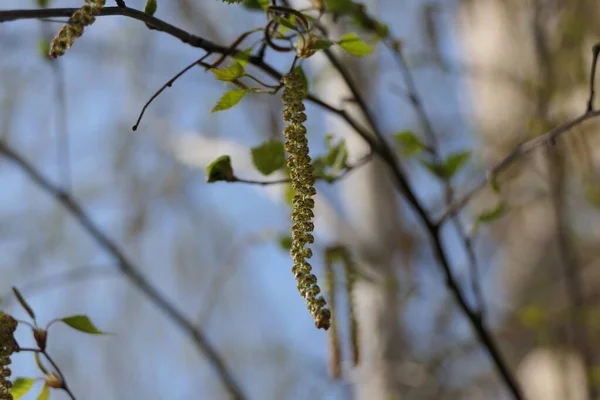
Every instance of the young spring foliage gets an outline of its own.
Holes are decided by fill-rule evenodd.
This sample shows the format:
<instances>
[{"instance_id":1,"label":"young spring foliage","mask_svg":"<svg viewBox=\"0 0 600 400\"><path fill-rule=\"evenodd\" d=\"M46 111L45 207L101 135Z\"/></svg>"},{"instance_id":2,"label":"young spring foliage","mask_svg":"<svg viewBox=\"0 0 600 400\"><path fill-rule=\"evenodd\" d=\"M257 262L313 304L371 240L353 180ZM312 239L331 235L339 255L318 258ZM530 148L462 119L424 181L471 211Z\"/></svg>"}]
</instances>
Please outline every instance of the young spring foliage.
<instances>
[{"instance_id":1,"label":"young spring foliage","mask_svg":"<svg viewBox=\"0 0 600 400\"><path fill-rule=\"evenodd\" d=\"M319 295L320 291L316 277L312 272L312 267L307 261L312 255L312 251L307 246L315 241L312 233L314 229L313 218L314 201L311 197L316 194L315 181L304 124L306 118L304 105L302 101L304 96L304 82L301 76L296 70L283 79L284 89L282 98L284 106L283 116L286 123L283 134L286 138L285 149L289 154L287 164L290 170L291 185L294 191L292 218L292 241L290 253L293 260L293 266L292 271L296 279L298 289L305 300L317 328L329 329L331 321L331 313L326 307L325 299Z\"/></svg>"}]
</instances>

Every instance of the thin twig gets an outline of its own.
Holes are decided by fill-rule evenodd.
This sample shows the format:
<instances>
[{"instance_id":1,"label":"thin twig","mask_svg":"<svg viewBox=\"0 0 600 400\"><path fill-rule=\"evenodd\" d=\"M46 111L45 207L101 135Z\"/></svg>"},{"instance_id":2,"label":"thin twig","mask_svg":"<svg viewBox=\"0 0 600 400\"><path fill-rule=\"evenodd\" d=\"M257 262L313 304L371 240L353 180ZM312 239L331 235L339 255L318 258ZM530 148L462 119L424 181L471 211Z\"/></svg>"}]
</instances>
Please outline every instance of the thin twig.
<instances>
[{"instance_id":1,"label":"thin twig","mask_svg":"<svg viewBox=\"0 0 600 400\"><path fill-rule=\"evenodd\" d=\"M33 348L19 348L17 352L30 352L38 354L42 354L52 366L53 368L60 377L62 386L61 389L65 391L69 396L73 400L77 400L73 393L70 389L67 383L65 376L62 372L58 365L46 351L41 349ZM42 372L47 373L47 370ZM44 366L39 366L42 368Z\"/></svg>"},{"instance_id":2,"label":"thin twig","mask_svg":"<svg viewBox=\"0 0 600 400\"><path fill-rule=\"evenodd\" d=\"M597 44L592 47L593 58L591 66L590 79L590 83L589 88L590 96L587 105L587 111L590 112L595 108L593 106L595 94L595 79L597 63L600 52L600 43Z\"/></svg>"},{"instance_id":3,"label":"thin twig","mask_svg":"<svg viewBox=\"0 0 600 400\"><path fill-rule=\"evenodd\" d=\"M115 275L119 270L97 266L82 266L53 274L36 280L19 287L19 290L24 293L27 293L44 290L50 288L54 288L58 286L69 282L88 279L99 276ZM10 303L11 299L15 299L10 292L0 297L2 299L2 303Z\"/></svg>"},{"instance_id":4,"label":"thin twig","mask_svg":"<svg viewBox=\"0 0 600 400\"><path fill-rule=\"evenodd\" d=\"M415 80L405 56L401 48L397 48L389 39L385 45L392 53L400 68L406 88L409 100L413 107L420 121L427 139L427 149L436 165L440 165L442 161L441 157L438 151L439 146L436 133L430 118L427 114L425 107L417 89ZM485 301L481 287L476 255L473 248L471 239L461 222L458 215L454 215L452 220L458 235L461 239L469 261L470 278L472 291L477 302L478 312L483 320L485 314ZM448 178L443 179L446 207L452 203L454 196L454 191Z\"/></svg>"},{"instance_id":5,"label":"thin twig","mask_svg":"<svg viewBox=\"0 0 600 400\"><path fill-rule=\"evenodd\" d=\"M187 334L196 346L210 362L233 399L242 400L246 398L236 380L227 366L203 332L192 323L147 280L138 267L131 262L122 251L92 220L75 199L68 193L53 184L48 180L26 160L7 146L5 142L0 140L0 154L15 164L38 186L58 201L81 225L100 246L114 257L118 264L120 270L128 279L136 287L164 313L176 326Z\"/></svg>"},{"instance_id":6,"label":"thin twig","mask_svg":"<svg viewBox=\"0 0 600 400\"><path fill-rule=\"evenodd\" d=\"M472 189L450 205L443 213L437 221L436 225L441 226L449 218L456 214L481 190L487 185L490 180L495 179L497 175L507 169L515 161L531 152L537 148L554 142L559 137L574 127L579 125L589 120L600 116L600 109L595 111L587 112L548 131L544 134L524 142L515 147L505 158L489 170L484 178Z\"/></svg>"},{"instance_id":7,"label":"thin twig","mask_svg":"<svg viewBox=\"0 0 600 400\"><path fill-rule=\"evenodd\" d=\"M196 60L190 64L180 71L162 86L159 90L154 93L151 97L144 105L137 119L135 124L132 128L133 132L137 130L145 112L148 107L163 91L172 86L174 82L196 65L200 63L212 53L206 53L204 56Z\"/></svg>"}]
</instances>

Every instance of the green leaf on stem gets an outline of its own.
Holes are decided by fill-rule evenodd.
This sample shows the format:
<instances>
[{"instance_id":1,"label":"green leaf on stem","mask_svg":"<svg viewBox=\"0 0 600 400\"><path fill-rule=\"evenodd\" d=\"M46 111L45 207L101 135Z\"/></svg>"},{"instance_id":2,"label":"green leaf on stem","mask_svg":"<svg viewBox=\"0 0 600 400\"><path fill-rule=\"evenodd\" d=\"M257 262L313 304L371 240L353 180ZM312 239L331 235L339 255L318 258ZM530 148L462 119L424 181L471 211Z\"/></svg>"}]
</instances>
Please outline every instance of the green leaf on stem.
<instances>
[{"instance_id":1,"label":"green leaf on stem","mask_svg":"<svg viewBox=\"0 0 600 400\"><path fill-rule=\"evenodd\" d=\"M417 155L423 151L427 147L413 132L409 131L403 131L395 134L394 138L401 148L403 155L409 157Z\"/></svg>"},{"instance_id":2,"label":"green leaf on stem","mask_svg":"<svg viewBox=\"0 0 600 400\"><path fill-rule=\"evenodd\" d=\"M240 89L234 89L228 91L224 93L212 110L212 113L220 111L229 109L237 105L248 92L248 90Z\"/></svg>"},{"instance_id":3,"label":"green leaf on stem","mask_svg":"<svg viewBox=\"0 0 600 400\"><path fill-rule=\"evenodd\" d=\"M44 385L37 398L37 400L49 400L50 398L50 391L48 386L46 385Z\"/></svg>"},{"instance_id":4,"label":"green leaf on stem","mask_svg":"<svg viewBox=\"0 0 600 400\"><path fill-rule=\"evenodd\" d=\"M229 81L227 82L233 81L245 75L245 71L243 66L238 62L233 62L229 67L211 69L210 71L214 74L217 79L223 81Z\"/></svg>"},{"instance_id":5,"label":"green leaf on stem","mask_svg":"<svg viewBox=\"0 0 600 400\"><path fill-rule=\"evenodd\" d=\"M343 35L341 39L337 42L344 50L350 54L357 56L365 56L373 52L373 48L368 45L367 43L362 40L354 33L350 33Z\"/></svg>"},{"instance_id":6,"label":"green leaf on stem","mask_svg":"<svg viewBox=\"0 0 600 400\"><path fill-rule=\"evenodd\" d=\"M86 315L73 315L75 316L65 317L60 320L72 328L79 331L84 333L100 335L101 334L107 334L99 330L91 321Z\"/></svg>"},{"instance_id":7,"label":"green leaf on stem","mask_svg":"<svg viewBox=\"0 0 600 400\"><path fill-rule=\"evenodd\" d=\"M228 181L230 182L234 180L234 174L233 169L231 165L231 160L229 155L225 155L218 158L206 167L206 171L207 177L206 181L209 183L220 181Z\"/></svg>"},{"instance_id":8,"label":"green leaf on stem","mask_svg":"<svg viewBox=\"0 0 600 400\"><path fill-rule=\"evenodd\" d=\"M484 211L477 216L477 221L483 223L489 223L498 219L505 214L506 210L504 203L499 203L493 208L489 210Z\"/></svg>"},{"instance_id":9,"label":"green leaf on stem","mask_svg":"<svg viewBox=\"0 0 600 400\"><path fill-rule=\"evenodd\" d=\"M153 16L157 10L157 0L147 0L144 9L144 13L149 14L147 15Z\"/></svg>"},{"instance_id":10,"label":"green leaf on stem","mask_svg":"<svg viewBox=\"0 0 600 400\"><path fill-rule=\"evenodd\" d=\"M286 158L284 145L281 141L275 140L269 140L256 147L251 148L251 154L253 163L259 172L266 176L267 176L284 167L286 163Z\"/></svg>"},{"instance_id":11,"label":"green leaf on stem","mask_svg":"<svg viewBox=\"0 0 600 400\"><path fill-rule=\"evenodd\" d=\"M34 384L36 379L30 378L18 377L20 378L16 378L10 390L10 392L14 400L17 400L21 398L26 394L27 394Z\"/></svg>"}]
</instances>

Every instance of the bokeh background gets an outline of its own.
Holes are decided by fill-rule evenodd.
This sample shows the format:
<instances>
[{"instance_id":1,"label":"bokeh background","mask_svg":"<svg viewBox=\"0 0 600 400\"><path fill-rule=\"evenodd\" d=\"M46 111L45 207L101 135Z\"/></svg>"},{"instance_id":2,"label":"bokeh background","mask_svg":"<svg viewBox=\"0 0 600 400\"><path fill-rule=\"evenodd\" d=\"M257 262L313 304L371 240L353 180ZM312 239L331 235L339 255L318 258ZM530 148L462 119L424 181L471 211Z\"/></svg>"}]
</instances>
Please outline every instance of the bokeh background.
<instances>
[{"instance_id":1,"label":"bokeh background","mask_svg":"<svg viewBox=\"0 0 600 400\"><path fill-rule=\"evenodd\" d=\"M351 247L358 263L377 278L358 284L358 320L364 330L361 345L374 358L355 368L349 361L346 330L341 329L345 349L342 379L333 379L328 372L328 335L315 327L296 289L289 256L278 242L291 226L284 186L262 186L237 183L205 183L204 167L219 155L230 154L238 177L264 179L252 166L248 149L270 138L282 139L280 96L248 95L235 109L213 114L209 111L227 87L201 68L192 69L150 105L137 131L130 130L145 102L170 78L204 53L127 17L100 17L62 58L51 62L39 53L40 41L52 39L61 21L22 20L0 24L0 138L58 186L67 187L96 224L116 243L154 286L204 332L250 399L321 399L378 398L376 385L389 385L402 399L504 399L509 395L449 293L420 222L387 180L384 168L374 162L333 185L320 182L313 265L320 278L323 273L323 250L338 243ZM553 147L536 150L499 177L500 194L483 189L460 214L461 230L448 223L443 236L456 275L469 302L476 304L464 240L467 236L477 257L478 283L485 299L486 320L506 359L532 399L587 399L587 390L600 382L594 339L600 323L597 307L598 207L600 200L594 123L573 129ZM598 38L598 8L593 1L495 0L374 0L365 3L401 42L420 96L437 135L437 149L441 155L472 150L470 161L451 182L457 196L467 191L518 144L585 111L592 46ZM116 262L53 197L41 190L12 162L0 158L0 259L2 308L21 319L27 318L10 294L11 285L20 288L43 323L72 314L87 314L98 327L115 335L89 336L57 323L51 328L49 349L80 399L224 399L229 397L211 365L184 334L119 272ZM424 129L408 98L402 71L382 44L366 60L346 60L386 138L407 129L423 137ZM246 30L265 24L264 14L217 1L159 0L156 17L225 46ZM310 152L323 154L326 133L346 138L352 161L365 154L365 146L345 124L312 105L307 105ZM323 98L356 113L344 97L349 91L319 54L305 64L311 89ZM443 187L415 158L402 161L420 198L434 216L443 213L446 195ZM477 214L503 201L509 211L501 218L473 230ZM30 355L13 356L13 376L39 376ZM289 56L268 52L266 60L283 72L289 67ZM0 9L35 8L35 1L3 0ZM332 36L358 29L342 22L332 28ZM80 7L79 1L52 0L50 7ZM371 371L391 367L379 383L368 377ZM33 344L29 330L19 328L20 344ZM127 0L127 6L143 10L144 1ZM52 399L67 398L62 392L52 392ZM573 292L582 299L574 307Z\"/></svg>"}]
</instances>

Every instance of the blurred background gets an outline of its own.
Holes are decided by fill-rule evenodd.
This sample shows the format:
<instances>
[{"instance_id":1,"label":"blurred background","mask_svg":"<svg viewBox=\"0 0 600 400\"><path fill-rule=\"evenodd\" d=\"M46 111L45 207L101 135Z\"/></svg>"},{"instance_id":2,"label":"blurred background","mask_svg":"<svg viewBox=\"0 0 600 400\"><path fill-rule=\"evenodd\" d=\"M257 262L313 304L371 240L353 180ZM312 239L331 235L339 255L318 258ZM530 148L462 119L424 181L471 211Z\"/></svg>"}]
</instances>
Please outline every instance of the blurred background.
<instances>
[{"instance_id":1,"label":"blurred background","mask_svg":"<svg viewBox=\"0 0 600 400\"><path fill-rule=\"evenodd\" d=\"M296 288L288 252L279 243L291 227L285 185L206 184L205 166L222 154L230 154L236 176L267 181L283 174L264 177L252 166L249 149L271 138L282 139L281 97L248 94L235 109L213 114L209 112L227 87L201 68L193 68L151 103L137 131L131 130L144 104L165 82L204 53L130 18L100 17L61 59L50 61L41 55L39 42L52 39L64 19L14 21L0 24L0 139L58 187L69 191L99 228L109 237L152 285L205 335L248 399L509 399L510 395L448 290L422 224L388 179L387 170L376 159L332 185L319 181L313 268L322 280L324 250L339 245L349 248L361 274L354 293L361 357L358 367L351 362L346 299L339 295L342 354L341 377L330 375L329 333L316 329ZM382 43L366 59L343 58L383 134L393 143L395 133L409 131L422 138L433 130L439 157L470 151L469 161L450 182L456 197L469 191L518 144L585 112L593 44L600 39L598 5L592 0L367 0L363 4L402 41L403 53L432 128L427 128L411 103L404 69ZM443 230L444 246L461 289L474 309L483 297L486 322L510 368L530 399L591 399L600 383L596 336L600 327L598 253L600 191L596 127L593 121L574 128L550 147L541 147L498 176L499 193L483 188ZM117 262L58 201L40 188L10 160L0 157L0 286L4 310L23 320L28 318L9 292L12 285L22 290L42 324L72 314L87 314L100 329L115 335L87 336L58 323L52 326L48 347L78 399L227 399L230 395L210 362L183 331L120 272ZM266 24L263 12L215 1L159 0L156 17L226 47L245 31ZM367 146L342 120L307 102L308 133L312 154L324 154L326 134L346 139L351 163L366 154ZM311 91L368 126L354 104L347 101L350 91L321 54L304 63ZM397 151L419 198L434 218L444 212L449 190L415 158L405 157ZM30 354L13 355L13 376L40 376ZM478 214L503 203L507 212L487 224L475 224ZM289 68L290 55L267 52L266 61L282 72ZM342 19L335 24L325 18L333 38L358 29ZM36 1L3 0L1 9L36 8ZM79 0L51 0L50 7L80 7ZM18 338L22 346L33 345L30 331L19 327ZM127 0L127 6L143 10L144 0ZM257 69L249 65L254 74L276 84ZM66 399L65 394L54 390L51 398ZM301 10L309 2L293 3ZM38 388L24 398L36 398Z\"/></svg>"}]
</instances>

